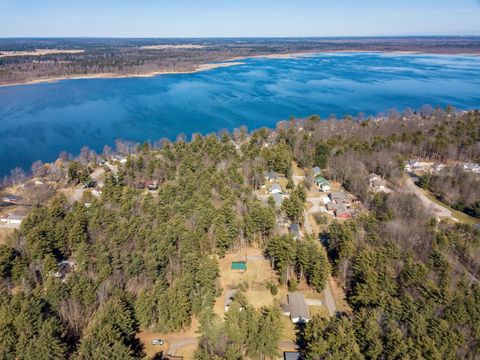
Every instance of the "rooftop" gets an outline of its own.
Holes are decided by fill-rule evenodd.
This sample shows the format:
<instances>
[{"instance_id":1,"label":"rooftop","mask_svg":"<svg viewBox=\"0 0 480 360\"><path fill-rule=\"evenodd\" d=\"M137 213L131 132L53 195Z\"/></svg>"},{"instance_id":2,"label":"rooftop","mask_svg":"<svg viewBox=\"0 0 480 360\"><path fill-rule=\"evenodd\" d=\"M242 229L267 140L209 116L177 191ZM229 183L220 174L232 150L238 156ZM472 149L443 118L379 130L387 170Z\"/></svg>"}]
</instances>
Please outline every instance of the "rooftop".
<instances>
[{"instance_id":1,"label":"rooftop","mask_svg":"<svg viewBox=\"0 0 480 360\"><path fill-rule=\"evenodd\" d=\"M298 292L293 293L288 293L287 297L290 311L290 315L291 319L300 318L307 320L310 318L309 310L303 294Z\"/></svg>"},{"instance_id":2,"label":"rooftop","mask_svg":"<svg viewBox=\"0 0 480 360\"><path fill-rule=\"evenodd\" d=\"M330 198L333 200L346 200L348 199L348 195L344 192L338 191L334 192L331 192L330 194Z\"/></svg>"},{"instance_id":3,"label":"rooftop","mask_svg":"<svg viewBox=\"0 0 480 360\"><path fill-rule=\"evenodd\" d=\"M231 267L232 270L245 270L247 269L246 262L244 261L235 261L237 262L232 262Z\"/></svg>"}]
</instances>

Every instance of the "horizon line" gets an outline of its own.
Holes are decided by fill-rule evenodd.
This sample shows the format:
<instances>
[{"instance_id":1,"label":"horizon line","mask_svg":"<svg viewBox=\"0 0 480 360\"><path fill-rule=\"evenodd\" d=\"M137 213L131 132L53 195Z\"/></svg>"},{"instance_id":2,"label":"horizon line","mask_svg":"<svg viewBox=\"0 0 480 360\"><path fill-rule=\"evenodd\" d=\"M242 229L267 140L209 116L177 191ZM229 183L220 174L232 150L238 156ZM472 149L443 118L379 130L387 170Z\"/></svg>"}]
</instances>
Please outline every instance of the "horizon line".
<instances>
[{"instance_id":1,"label":"horizon line","mask_svg":"<svg viewBox=\"0 0 480 360\"><path fill-rule=\"evenodd\" d=\"M4 36L0 35L0 39L351 39L374 38L473 38L480 37L480 34L473 34L467 35L453 34L445 35L439 34L435 35L429 34L411 34L409 35L352 35L312 36L142 36L138 37L124 36L105 36L101 35L97 36L84 36L80 35L72 36Z\"/></svg>"}]
</instances>

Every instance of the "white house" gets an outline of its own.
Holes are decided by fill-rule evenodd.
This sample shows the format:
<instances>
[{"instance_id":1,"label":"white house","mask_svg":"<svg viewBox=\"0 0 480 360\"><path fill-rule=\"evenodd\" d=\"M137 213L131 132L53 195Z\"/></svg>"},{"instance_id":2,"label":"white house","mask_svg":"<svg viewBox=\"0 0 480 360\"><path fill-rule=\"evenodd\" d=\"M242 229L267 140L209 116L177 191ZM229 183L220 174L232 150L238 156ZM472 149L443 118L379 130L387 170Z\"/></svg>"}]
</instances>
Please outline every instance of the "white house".
<instances>
[{"instance_id":1,"label":"white house","mask_svg":"<svg viewBox=\"0 0 480 360\"><path fill-rule=\"evenodd\" d=\"M476 163L466 163L462 165L464 166L463 167L464 171L469 172L480 173L480 165Z\"/></svg>"},{"instance_id":2,"label":"white house","mask_svg":"<svg viewBox=\"0 0 480 360\"><path fill-rule=\"evenodd\" d=\"M269 188L268 192L273 195L274 194L282 194L282 189L280 185L275 183Z\"/></svg>"},{"instance_id":3,"label":"white house","mask_svg":"<svg viewBox=\"0 0 480 360\"><path fill-rule=\"evenodd\" d=\"M20 225L25 218L25 216L21 215L13 214L9 214L0 217L0 222L8 224Z\"/></svg>"},{"instance_id":4,"label":"white house","mask_svg":"<svg viewBox=\"0 0 480 360\"><path fill-rule=\"evenodd\" d=\"M408 160L406 165L405 166L405 171L410 172L417 170L418 170L421 168L421 164L419 161L410 159L412 160Z\"/></svg>"}]
</instances>

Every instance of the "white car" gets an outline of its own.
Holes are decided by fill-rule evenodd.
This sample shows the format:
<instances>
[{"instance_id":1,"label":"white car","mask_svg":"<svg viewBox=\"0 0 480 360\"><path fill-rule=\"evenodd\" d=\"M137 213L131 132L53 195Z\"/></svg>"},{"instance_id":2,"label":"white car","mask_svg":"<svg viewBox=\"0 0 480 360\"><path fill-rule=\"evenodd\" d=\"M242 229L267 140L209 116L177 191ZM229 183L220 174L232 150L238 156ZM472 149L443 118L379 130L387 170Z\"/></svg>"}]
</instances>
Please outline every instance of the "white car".
<instances>
[{"instance_id":1,"label":"white car","mask_svg":"<svg viewBox=\"0 0 480 360\"><path fill-rule=\"evenodd\" d=\"M153 339L152 341L152 345L163 345L164 343L165 342L161 339Z\"/></svg>"}]
</instances>

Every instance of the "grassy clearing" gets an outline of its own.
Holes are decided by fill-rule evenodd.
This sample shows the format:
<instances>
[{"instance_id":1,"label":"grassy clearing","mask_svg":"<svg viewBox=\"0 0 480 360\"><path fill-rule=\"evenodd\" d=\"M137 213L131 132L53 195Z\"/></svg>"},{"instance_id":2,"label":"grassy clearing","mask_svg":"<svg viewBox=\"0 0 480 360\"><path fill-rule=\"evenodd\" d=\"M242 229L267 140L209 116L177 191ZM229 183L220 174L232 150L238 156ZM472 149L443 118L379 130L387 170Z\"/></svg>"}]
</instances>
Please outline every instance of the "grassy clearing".
<instances>
[{"instance_id":1,"label":"grassy clearing","mask_svg":"<svg viewBox=\"0 0 480 360\"><path fill-rule=\"evenodd\" d=\"M229 253L223 258L219 260L219 264L220 274L218 283L222 290L222 294L217 299L214 308L215 311L222 319L224 314L224 306L225 294L227 290L241 287L245 289L244 293L250 304L256 308L272 305L275 300L279 300L286 295L286 290L279 288L276 296L271 295L270 290L267 289L266 284L271 283L277 284L277 280L275 272L271 269L270 262L264 258L261 250L256 248L245 248L241 252ZM234 261L243 261L247 258L247 271L241 272L231 270L231 263Z\"/></svg>"},{"instance_id":2,"label":"grassy clearing","mask_svg":"<svg viewBox=\"0 0 480 360\"><path fill-rule=\"evenodd\" d=\"M281 341L284 342L295 342L296 338L296 331L297 331L296 327L287 316L283 316L282 319L282 330ZM290 350L288 349L281 349L284 350Z\"/></svg>"}]
</instances>

